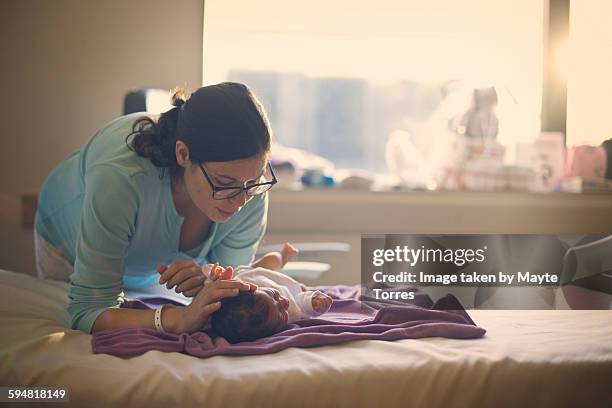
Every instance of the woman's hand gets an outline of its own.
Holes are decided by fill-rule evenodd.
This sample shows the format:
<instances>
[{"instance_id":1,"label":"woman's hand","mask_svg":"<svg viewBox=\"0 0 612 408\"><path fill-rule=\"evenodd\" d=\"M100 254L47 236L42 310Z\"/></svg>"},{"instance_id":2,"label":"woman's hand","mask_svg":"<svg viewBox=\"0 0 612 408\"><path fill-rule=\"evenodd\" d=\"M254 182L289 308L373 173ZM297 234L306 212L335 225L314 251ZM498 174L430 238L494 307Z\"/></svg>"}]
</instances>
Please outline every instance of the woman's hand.
<instances>
[{"instance_id":1,"label":"woman's hand","mask_svg":"<svg viewBox=\"0 0 612 408\"><path fill-rule=\"evenodd\" d=\"M189 333L201 330L208 321L211 315L221 307L220 299L236 296L241 291L246 291L253 290L253 285L237 280L217 280L213 281L208 281L202 290L197 294L192 303L182 309L182 313L180 331Z\"/></svg>"},{"instance_id":2,"label":"woman's hand","mask_svg":"<svg viewBox=\"0 0 612 408\"><path fill-rule=\"evenodd\" d=\"M188 259L176 261L168 267L164 265L160 265L156 268L160 275L159 284L165 284L168 289L175 288L176 293L181 293L185 296L190 297L196 296L204 287L205 282L207 278L201 267L193 260Z\"/></svg>"}]
</instances>

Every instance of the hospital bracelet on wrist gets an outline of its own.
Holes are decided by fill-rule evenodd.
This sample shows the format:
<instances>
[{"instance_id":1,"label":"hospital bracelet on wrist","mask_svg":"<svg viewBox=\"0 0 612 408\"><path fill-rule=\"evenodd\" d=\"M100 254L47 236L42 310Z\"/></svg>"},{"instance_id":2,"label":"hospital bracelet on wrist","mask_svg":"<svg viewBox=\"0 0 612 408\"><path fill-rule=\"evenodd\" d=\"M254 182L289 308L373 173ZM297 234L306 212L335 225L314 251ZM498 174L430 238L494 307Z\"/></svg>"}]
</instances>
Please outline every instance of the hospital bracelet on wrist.
<instances>
[{"instance_id":1,"label":"hospital bracelet on wrist","mask_svg":"<svg viewBox=\"0 0 612 408\"><path fill-rule=\"evenodd\" d=\"M163 309L166 305L161 305L155 310L154 321L155 327L158 333L165 333L167 332L163 329L161 318L162 311Z\"/></svg>"}]
</instances>

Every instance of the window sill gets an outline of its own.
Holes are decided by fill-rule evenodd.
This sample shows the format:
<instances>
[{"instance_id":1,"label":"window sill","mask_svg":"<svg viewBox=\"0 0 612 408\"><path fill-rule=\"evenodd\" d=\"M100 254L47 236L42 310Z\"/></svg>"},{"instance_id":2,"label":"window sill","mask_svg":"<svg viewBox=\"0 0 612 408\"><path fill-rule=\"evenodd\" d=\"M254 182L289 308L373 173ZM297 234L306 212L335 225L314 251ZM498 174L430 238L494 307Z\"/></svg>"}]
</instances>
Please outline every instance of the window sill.
<instances>
[{"instance_id":1,"label":"window sill","mask_svg":"<svg viewBox=\"0 0 612 408\"><path fill-rule=\"evenodd\" d=\"M585 193L478 192L430 191L400 192L383 192L316 188L296 191L277 189L270 192L269 232L292 232L413 233L507 233L526 234L530 233L551 234L611 233L612 229L612 198L609 194Z\"/></svg>"}]
</instances>

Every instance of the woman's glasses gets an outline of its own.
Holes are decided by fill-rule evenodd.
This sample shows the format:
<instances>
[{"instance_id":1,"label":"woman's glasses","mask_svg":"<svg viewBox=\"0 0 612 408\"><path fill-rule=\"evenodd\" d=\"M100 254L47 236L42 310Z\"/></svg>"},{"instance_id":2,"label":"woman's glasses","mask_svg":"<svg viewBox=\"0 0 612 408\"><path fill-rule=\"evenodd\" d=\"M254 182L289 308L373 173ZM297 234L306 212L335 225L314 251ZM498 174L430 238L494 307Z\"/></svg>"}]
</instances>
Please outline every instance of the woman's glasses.
<instances>
[{"instance_id":1,"label":"woman's glasses","mask_svg":"<svg viewBox=\"0 0 612 408\"><path fill-rule=\"evenodd\" d=\"M213 199L218 200L223 200L232 198L240 194L244 191L246 192L247 196L257 196L269 190L278 182L270 163L268 161L268 167L273 180L255 184L244 187L233 186L231 187L221 187L215 186L204 168L202 163L198 164L213 192Z\"/></svg>"}]
</instances>

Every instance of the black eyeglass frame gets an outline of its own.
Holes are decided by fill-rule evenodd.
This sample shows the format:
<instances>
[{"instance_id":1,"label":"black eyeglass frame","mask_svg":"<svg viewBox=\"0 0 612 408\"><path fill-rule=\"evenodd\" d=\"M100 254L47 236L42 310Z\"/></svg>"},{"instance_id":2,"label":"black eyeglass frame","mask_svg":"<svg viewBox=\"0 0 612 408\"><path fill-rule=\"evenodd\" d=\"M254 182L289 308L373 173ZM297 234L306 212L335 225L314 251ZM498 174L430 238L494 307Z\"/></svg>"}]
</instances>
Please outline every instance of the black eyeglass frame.
<instances>
[{"instance_id":1,"label":"black eyeglass frame","mask_svg":"<svg viewBox=\"0 0 612 408\"><path fill-rule=\"evenodd\" d=\"M244 191L247 195L251 197L255 196L260 195L271 189L278 181L271 165L268 161L268 167L272 176L272 180L262 183L254 184L246 187L242 186L223 187L215 186L205 170L201 162L199 166L201 170L212 190L212 196L214 200L224 200L233 198L239 195ZM216 197L216 194L221 191L225 191L228 190L234 190L237 192L231 196L220 198ZM257 194L249 194L249 190L253 188L270 185L270 188Z\"/></svg>"}]
</instances>

